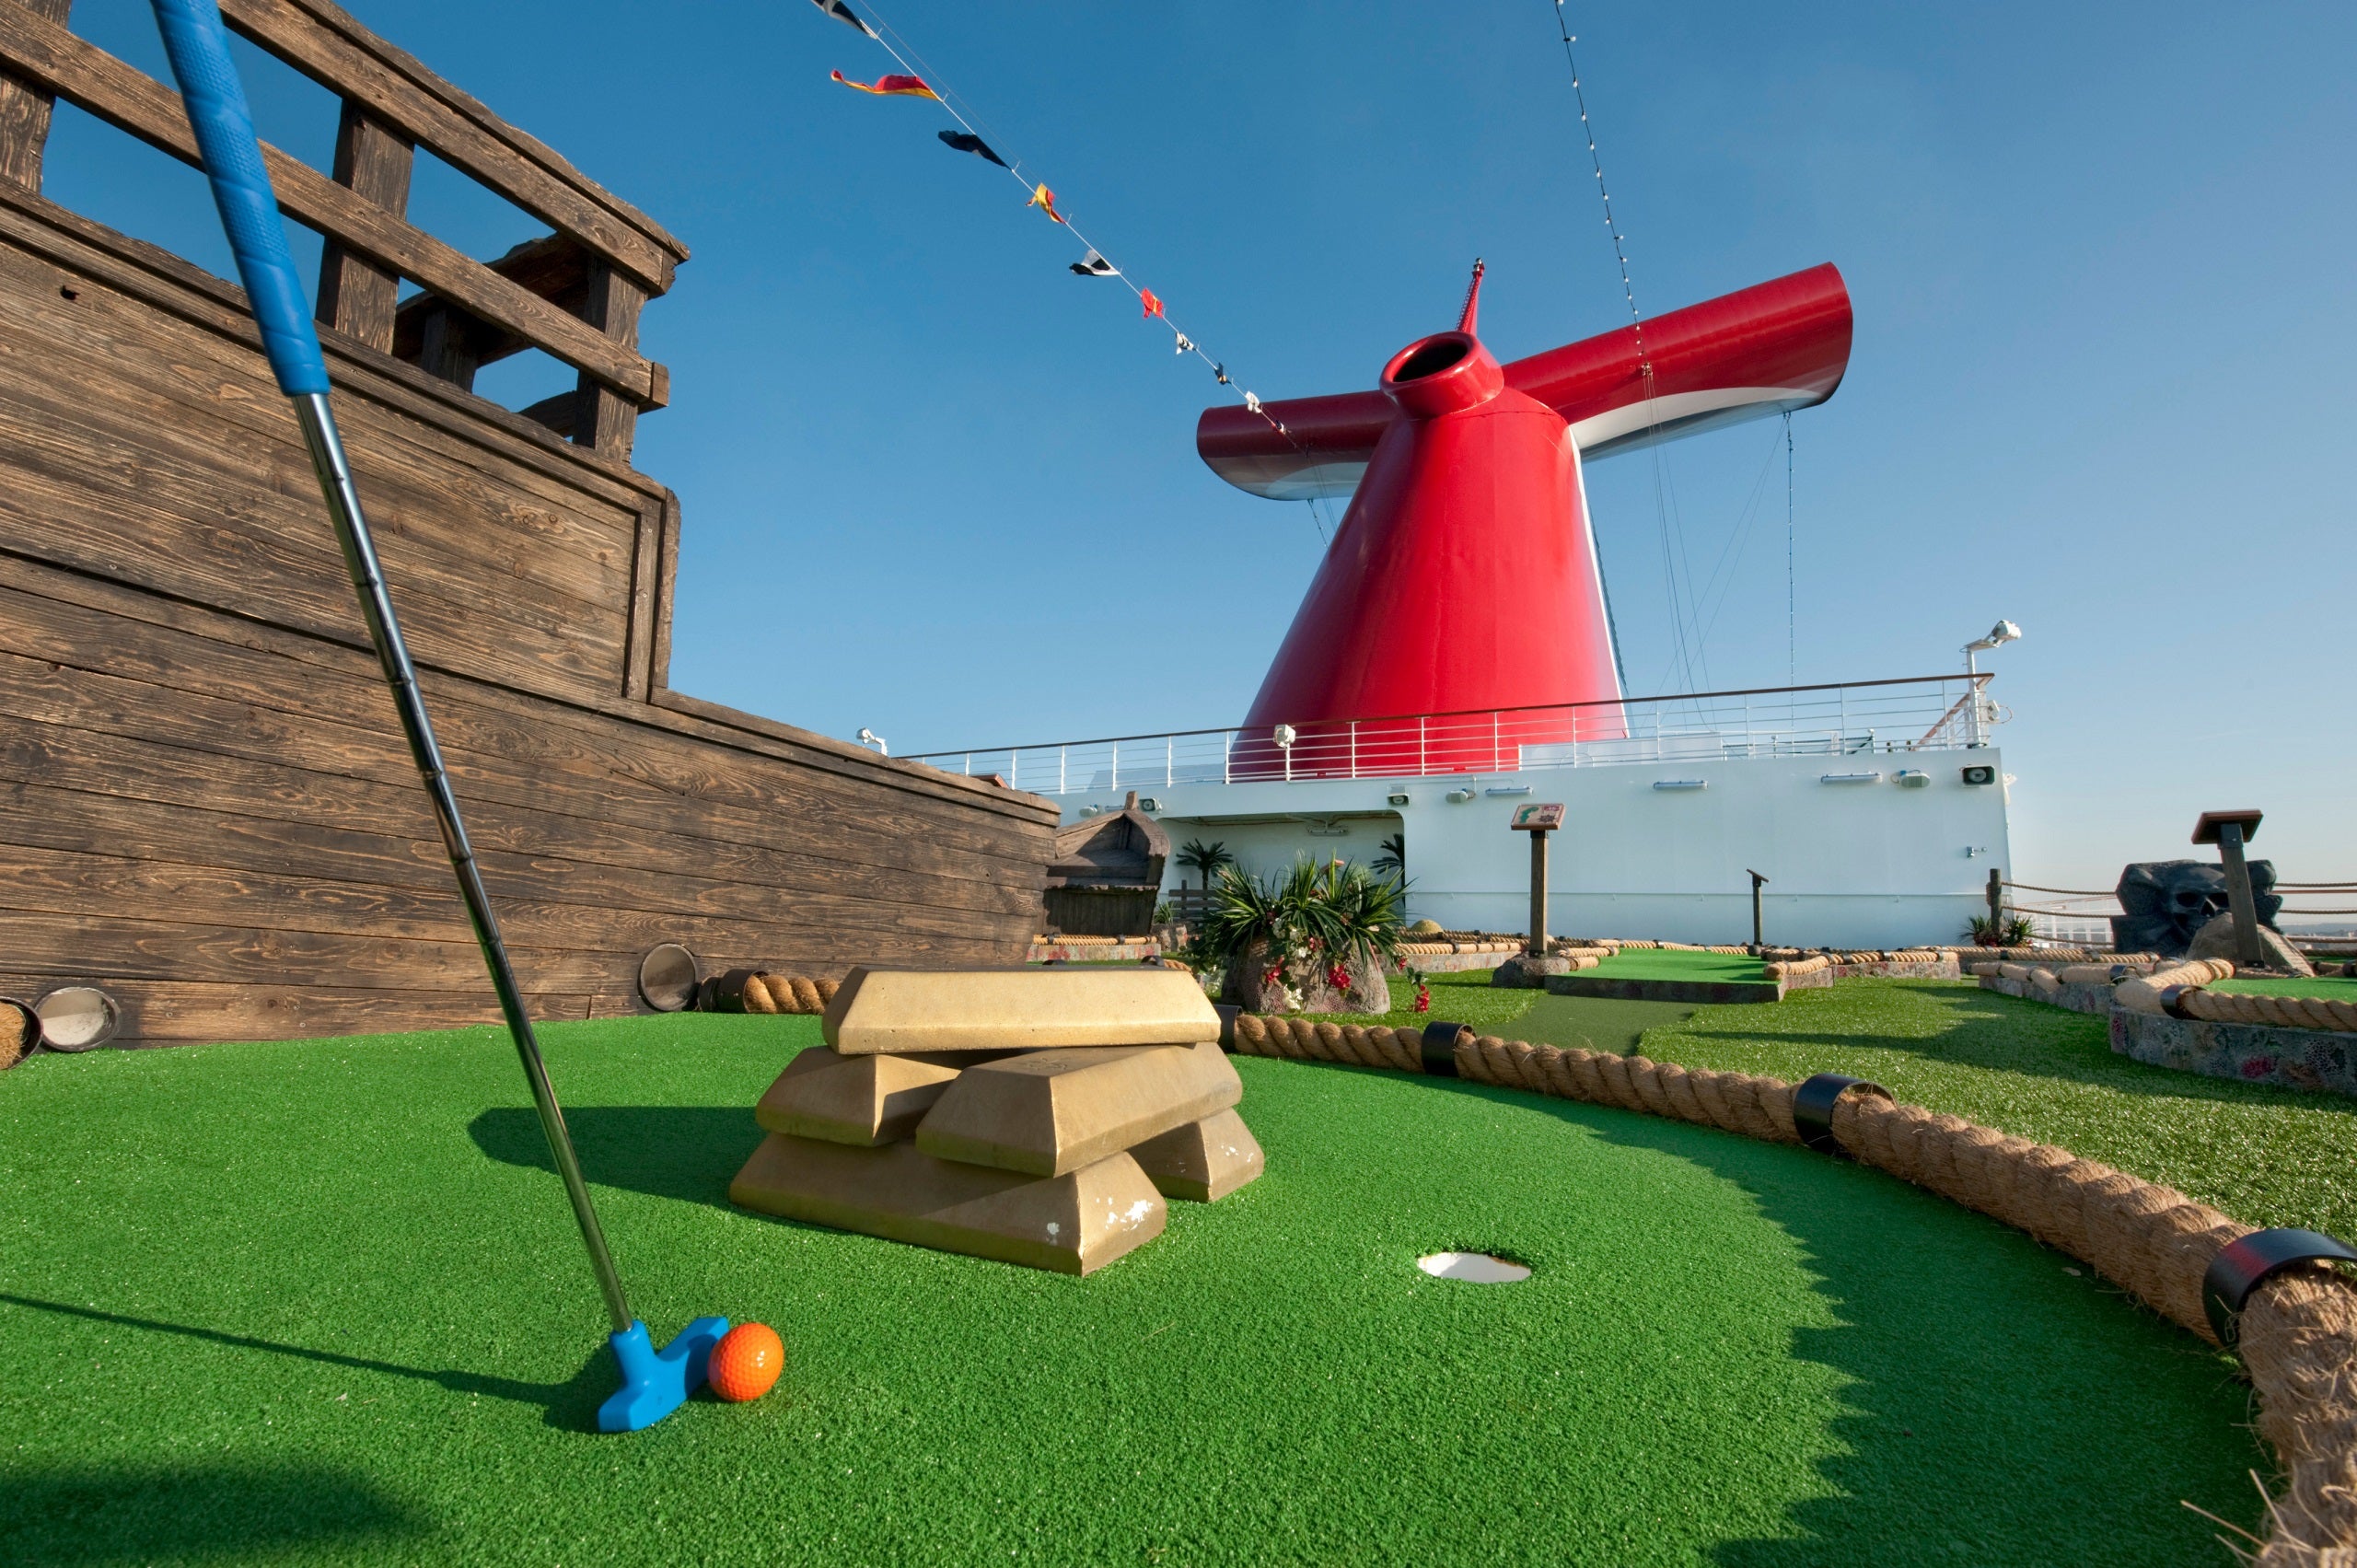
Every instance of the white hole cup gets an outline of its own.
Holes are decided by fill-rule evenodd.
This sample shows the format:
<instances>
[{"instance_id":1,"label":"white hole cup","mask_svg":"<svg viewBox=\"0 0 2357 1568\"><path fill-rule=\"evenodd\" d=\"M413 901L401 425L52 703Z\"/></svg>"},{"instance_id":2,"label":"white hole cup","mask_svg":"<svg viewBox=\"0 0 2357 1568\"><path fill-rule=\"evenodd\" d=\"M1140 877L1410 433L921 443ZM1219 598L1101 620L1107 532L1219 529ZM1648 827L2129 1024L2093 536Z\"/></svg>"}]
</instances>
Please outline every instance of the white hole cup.
<instances>
[{"instance_id":1,"label":"white hole cup","mask_svg":"<svg viewBox=\"0 0 2357 1568\"><path fill-rule=\"evenodd\" d=\"M1519 1283L1529 1278L1533 1271L1527 1266L1484 1253L1447 1251L1427 1255L1418 1260L1418 1268L1432 1277L1483 1283Z\"/></svg>"}]
</instances>

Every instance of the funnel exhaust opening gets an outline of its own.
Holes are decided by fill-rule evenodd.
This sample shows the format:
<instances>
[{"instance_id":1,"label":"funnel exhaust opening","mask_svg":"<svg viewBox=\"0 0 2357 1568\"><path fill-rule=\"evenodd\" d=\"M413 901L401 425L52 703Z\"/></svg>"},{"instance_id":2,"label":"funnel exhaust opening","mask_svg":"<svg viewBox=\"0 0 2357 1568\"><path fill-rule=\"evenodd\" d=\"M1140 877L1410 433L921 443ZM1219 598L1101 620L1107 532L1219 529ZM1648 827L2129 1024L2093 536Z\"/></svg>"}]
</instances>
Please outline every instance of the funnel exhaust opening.
<instances>
[{"instance_id":1,"label":"funnel exhaust opening","mask_svg":"<svg viewBox=\"0 0 2357 1568\"><path fill-rule=\"evenodd\" d=\"M1433 376L1460 362L1471 352L1472 343L1469 338L1456 335L1443 335L1433 339L1421 345L1401 363L1391 378L1396 383L1407 383Z\"/></svg>"}]
</instances>

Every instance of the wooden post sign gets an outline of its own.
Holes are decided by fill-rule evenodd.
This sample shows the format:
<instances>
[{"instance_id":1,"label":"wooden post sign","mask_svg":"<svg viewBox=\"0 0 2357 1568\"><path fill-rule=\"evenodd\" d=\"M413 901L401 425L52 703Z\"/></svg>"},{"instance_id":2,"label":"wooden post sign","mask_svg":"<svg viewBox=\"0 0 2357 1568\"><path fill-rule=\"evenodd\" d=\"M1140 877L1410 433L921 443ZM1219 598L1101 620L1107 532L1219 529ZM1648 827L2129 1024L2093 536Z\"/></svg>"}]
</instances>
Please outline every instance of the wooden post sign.
<instances>
[{"instance_id":1,"label":"wooden post sign","mask_svg":"<svg viewBox=\"0 0 2357 1568\"><path fill-rule=\"evenodd\" d=\"M1546 957L1549 946L1546 920L1548 888L1548 833L1562 825L1565 808L1562 803L1534 803L1517 807L1510 825L1512 830L1530 832L1531 861L1530 904L1527 953L1533 958Z\"/></svg>"},{"instance_id":2,"label":"wooden post sign","mask_svg":"<svg viewBox=\"0 0 2357 1568\"><path fill-rule=\"evenodd\" d=\"M2191 839L2196 845L2215 844L2220 852L2236 940L2236 963L2243 968L2262 967L2268 956L2259 937L2256 903L2244 850L2263 819L2259 810L2203 812L2199 819Z\"/></svg>"}]
</instances>

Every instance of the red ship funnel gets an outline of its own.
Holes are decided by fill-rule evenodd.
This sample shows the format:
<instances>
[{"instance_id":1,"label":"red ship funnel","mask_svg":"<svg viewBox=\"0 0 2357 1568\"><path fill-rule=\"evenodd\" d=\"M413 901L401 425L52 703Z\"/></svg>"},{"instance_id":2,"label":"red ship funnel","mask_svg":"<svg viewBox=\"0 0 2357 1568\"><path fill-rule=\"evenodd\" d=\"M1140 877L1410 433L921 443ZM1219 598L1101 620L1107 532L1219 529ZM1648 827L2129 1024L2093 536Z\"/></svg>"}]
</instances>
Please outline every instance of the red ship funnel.
<instances>
[{"instance_id":1,"label":"red ship funnel","mask_svg":"<svg viewBox=\"0 0 2357 1568\"><path fill-rule=\"evenodd\" d=\"M1421 339L1393 355L1376 391L1262 404L1268 418L1246 409L1208 409L1199 424L1198 449L1216 473L1254 493L1287 500L1348 493L1354 495L1251 707L1230 762L1232 777L1316 776L1517 770L1524 747L1621 738L1618 672L1582 482L1581 459L1824 401L1846 369L1852 325L1847 291L1829 264L1605 335L1501 366L1476 337L1479 271L1457 330Z\"/></svg>"}]
</instances>

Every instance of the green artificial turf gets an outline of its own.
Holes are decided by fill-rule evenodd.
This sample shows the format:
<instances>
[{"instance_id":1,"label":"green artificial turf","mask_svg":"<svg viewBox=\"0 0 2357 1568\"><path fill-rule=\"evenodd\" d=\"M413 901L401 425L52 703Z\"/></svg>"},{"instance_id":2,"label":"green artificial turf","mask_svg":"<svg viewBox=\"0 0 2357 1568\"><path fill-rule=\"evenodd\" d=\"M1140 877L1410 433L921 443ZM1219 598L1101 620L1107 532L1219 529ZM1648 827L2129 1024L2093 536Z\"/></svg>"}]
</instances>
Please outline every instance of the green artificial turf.
<instances>
[{"instance_id":1,"label":"green artificial turf","mask_svg":"<svg viewBox=\"0 0 2357 1568\"><path fill-rule=\"evenodd\" d=\"M2357 979L2335 976L2298 977L2238 977L2211 983L2206 989L2231 993L2268 994L2290 997L2312 997L2357 1003Z\"/></svg>"},{"instance_id":2,"label":"green artificial turf","mask_svg":"<svg viewBox=\"0 0 2357 1568\"><path fill-rule=\"evenodd\" d=\"M699 1400L647 1434L607 1438L584 1430L612 1381L597 1300L506 1040L493 1030L36 1059L0 1078L0 1174L9 1194L0 1250L0 1560L66 1564L151 1562L1144 1562L2214 1563L2219 1549L2181 1499L2256 1525L2247 1398L2223 1358L2015 1232L1855 1165L1660 1120L1449 1082L1264 1059L1237 1061L1269 1174L1215 1206L1173 1204L1166 1236L1085 1282L749 1215L726 1205L726 1182L760 1137L747 1109L816 1021L691 1016L551 1027L547 1052L636 1307L662 1338L703 1311L766 1320L784 1335L792 1365L778 1393L748 1408ZM1490 1287L1425 1278L1411 1260L1437 1248L1495 1249L1537 1269L1527 1283ZM1902 1034L1954 999L1864 994L1850 1027ZM1805 1033L1764 1050L1830 1052Z\"/></svg>"},{"instance_id":3,"label":"green artificial turf","mask_svg":"<svg viewBox=\"0 0 2357 1568\"><path fill-rule=\"evenodd\" d=\"M1698 981L1757 981L1764 980L1763 961L1756 957L1670 949L1632 949L1616 953L1584 973L1608 979L1674 980Z\"/></svg>"},{"instance_id":4,"label":"green artificial turf","mask_svg":"<svg viewBox=\"0 0 2357 1568\"><path fill-rule=\"evenodd\" d=\"M2178 1189L2253 1225L2299 1226L2357 1238L2357 1187L2347 1177L2351 1149L2357 1148L2357 1104L2343 1097L2223 1080L2148 1065L2109 1051L2106 1019L1982 990L1972 982L1845 978L1829 989L1791 991L1782 1004L1688 1008L1490 989L1486 971L1434 977L1434 1016L1451 1016L1462 999L1501 1000L1476 1028L1518 1040L1622 1051L1687 1066L1762 1073L1796 1082L1820 1072L1836 1071L1881 1082L1900 1098L2047 1143ZM1612 1016L1608 1010L1642 1008L1689 1015L1646 1026L1642 1040L1620 1044L1636 1017ZM1396 981L1390 1024L1411 1022L1409 990Z\"/></svg>"}]
</instances>

